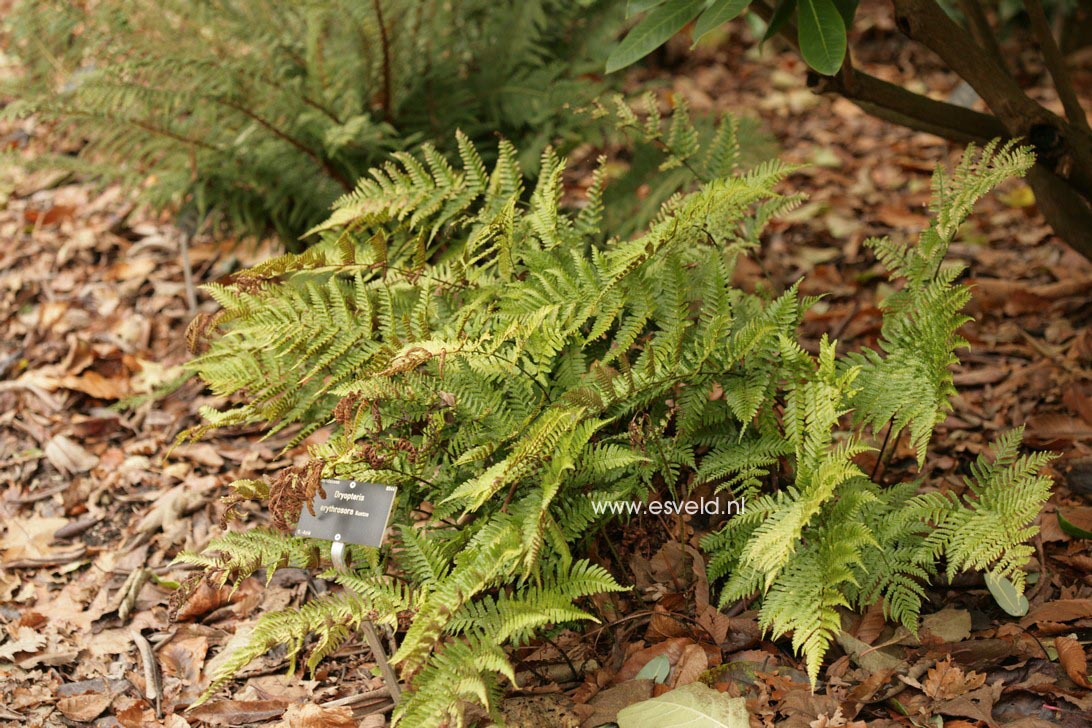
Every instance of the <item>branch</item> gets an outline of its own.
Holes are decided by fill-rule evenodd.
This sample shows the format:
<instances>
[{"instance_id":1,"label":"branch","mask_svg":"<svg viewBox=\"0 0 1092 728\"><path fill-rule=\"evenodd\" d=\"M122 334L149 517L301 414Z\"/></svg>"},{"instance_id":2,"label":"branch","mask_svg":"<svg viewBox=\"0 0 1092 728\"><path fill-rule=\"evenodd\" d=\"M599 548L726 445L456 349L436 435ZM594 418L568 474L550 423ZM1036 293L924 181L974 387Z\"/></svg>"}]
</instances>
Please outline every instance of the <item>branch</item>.
<instances>
[{"instance_id":1,"label":"branch","mask_svg":"<svg viewBox=\"0 0 1092 728\"><path fill-rule=\"evenodd\" d=\"M1092 134L1083 128L1069 123L1030 98L1007 72L976 45L966 43L966 32L949 17L934 0L893 0L896 26L907 36L933 51L958 75L970 84L1005 126L1009 136L1026 138L1035 147L1039 161L1055 171L1086 199L1092 200Z\"/></svg>"},{"instance_id":2,"label":"branch","mask_svg":"<svg viewBox=\"0 0 1092 728\"><path fill-rule=\"evenodd\" d=\"M1040 0L1022 0L1029 17L1033 31L1037 39L1046 65L1070 122L1086 130L1090 129L1088 120L1075 92L1063 57L1053 35L1047 18Z\"/></svg>"},{"instance_id":3,"label":"branch","mask_svg":"<svg viewBox=\"0 0 1092 728\"><path fill-rule=\"evenodd\" d=\"M809 74L808 85L818 93L836 93L848 99L870 114L916 130L934 134L951 141L981 143L996 137L1008 137L1007 132L1003 124L994 116L956 105L929 98L855 69L843 68L836 77L828 77L813 73Z\"/></svg>"},{"instance_id":4,"label":"branch","mask_svg":"<svg viewBox=\"0 0 1092 728\"><path fill-rule=\"evenodd\" d=\"M830 77L809 71L808 86L818 93L835 93L851 101L868 114L915 130L933 134L945 139L961 143L972 142L983 143L997 136L1008 136L1004 127L995 117L959 106L931 99L853 68L847 52L847 62L836 76ZM755 0L750 7L768 23L774 10L763 0ZM794 47L798 48L795 26L789 21L779 32Z\"/></svg>"},{"instance_id":5,"label":"branch","mask_svg":"<svg viewBox=\"0 0 1092 728\"><path fill-rule=\"evenodd\" d=\"M1005 69L1005 63L1003 55L987 18L978 0L959 0L959 6L967 20L976 42L1001 66Z\"/></svg>"},{"instance_id":6,"label":"branch","mask_svg":"<svg viewBox=\"0 0 1092 728\"><path fill-rule=\"evenodd\" d=\"M1028 172L1027 179L1035 194L1036 204L1045 219L1061 239L1086 257L1092 259L1092 206L1052 170L1037 164Z\"/></svg>"},{"instance_id":7,"label":"branch","mask_svg":"<svg viewBox=\"0 0 1092 728\"><path fill-rule=\"evenodd\" d=\"M893 0L896 26L906 35L934 52L959 76L968 82L1014 135L1025 135L1032 124L1050 122L1054 115L1027 96L1014 79L993 59L988 56L984 50L966 42L966 31L954 22L934 0Z\"/></svg>"}]
</instances>

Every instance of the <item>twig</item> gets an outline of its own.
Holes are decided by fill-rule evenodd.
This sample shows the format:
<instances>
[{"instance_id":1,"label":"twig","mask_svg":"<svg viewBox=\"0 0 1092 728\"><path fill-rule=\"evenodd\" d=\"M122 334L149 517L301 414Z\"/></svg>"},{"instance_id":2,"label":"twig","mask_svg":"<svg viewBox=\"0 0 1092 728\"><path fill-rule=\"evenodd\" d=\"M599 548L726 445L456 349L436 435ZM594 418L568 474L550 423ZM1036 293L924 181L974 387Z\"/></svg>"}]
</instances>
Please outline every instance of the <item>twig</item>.
<instances>
[{"instance_id":1,"label":"twig","mask_svg":"<svg viewBox=\"0 0 1092 728\"><path fill-rule=\"evenodd\" d=\"M180 251L187 305L191 315L197 314L197 304L196 293L193 278L193 273L189 250L190 233L184 230L180 232Z\"/></svg>"},{"instance_id":2,"label":"twig","mask_svg":"<svg viewBox=\"0 0 1092 728\"><path fill-rule=\"evenodd\" d=\"M39 568L66 565L84 557L88 553L87 545L80 545L73 550L44 557L30 558L9 562L4 565L4 569L35 569Z\"/></svg>"},{"instance_id":3,"label":"twig","mask_svg":"<svg viewBox=\"0 0 1092 728\"><path fill-rule=\"evenodd\" d=\"M361 704L387 700L389 696L389 690L385 688L378 689L328 701L320 704L321 707L342 707L344 706L353 707L361 705Z\"/></svg>"},{"instance_id":4,"label":"twig","mask_svg":"<svg viewBox=\"0 0 1092 728\"><path fill-rule=\"evenodd\" d=\"M47 499L58 493L64 492L70 487L70 483L66 482L40 491L34 491L25 495L5 499L6 502L22 505L34 503ZM6 466L34 458L27 458L19 461L13 460L6 460L0 463Z\"/></svg>"},{"instance_id":5,"label":"twig","mask_svg":"<svg viewBox=\"0 0 1092 728\"><path fill-rule=\"evenodd\" d=\"M553 639L546 635L542 635L542 638L556 650L564 659L572 673L574 680L580 680L582 676L569 656Z\"/></svg>"},{"instance_id":6,"label":"twig","mask_svg":"<svg viewBox=\"0 0 1092 728\"><path fill-rule=\"evenodd\" d=\"M130 636L137 648L142 661L145 679L145 693L148 700L154 702L156 717L161 720L164 716L162 705L162 686L157 663L151 645L137 629L130 629Z\"/></svg>"},{"instance_id":7,"label":"twig","mask_svg":"<svg viewBox=\"0 0 1092 728\"><path fill-rule=\"evenodd\" d=\"M892 0L896 25L902 33L937 54L951 70L966 81L986 103L1004 125L1011 137L1026 137L1036 150L1039 163L1048 167L1086 199L1092 199L1092 134L1088 129L1068 122L1032 99L1008 73L984 51L966 41L966 31L951 19L935 0Z\"/></svg>"}]
</instances>

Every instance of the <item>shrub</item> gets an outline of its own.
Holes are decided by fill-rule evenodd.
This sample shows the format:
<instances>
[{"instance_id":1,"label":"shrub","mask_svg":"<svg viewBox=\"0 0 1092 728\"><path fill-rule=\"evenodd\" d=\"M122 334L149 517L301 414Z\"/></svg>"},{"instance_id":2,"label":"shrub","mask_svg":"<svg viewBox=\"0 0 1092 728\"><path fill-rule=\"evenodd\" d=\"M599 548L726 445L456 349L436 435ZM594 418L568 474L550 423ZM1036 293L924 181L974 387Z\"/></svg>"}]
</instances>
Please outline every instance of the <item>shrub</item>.
<instances>
[{"instance_id":1,"label":"shrub","mask_svg":"<svg viewBox=\"0 0 1092 728\"><path fill-rule=\"evenodd\" d=\"M33 0L20 4L12 22L15 51L30 69L8 114L31 114L62 122L88 141L78 161L54 157L48 163L70 165L105 179L122 178L144 189L145 199L158 206L222 212L238 230L261 234L272 228L289 243L328 214L330 203L389 154L435 139L452 154L454 130L461 129L484 149L495 149L494 131L522 145L530 168L546 143L573 139L572 124L581 120L564 109L592 99L600 85L580 75L598 68L599 35L612 27L619 3L566 0L448 3L436 0L349 2L342 0L100 0L84 3Z\"/></svg>"},{"instance_id":2,"label":"shrub","mask_svg":"<svg viewBox=\"0 0 1092 728\"><path fill-rule=\"evenodd\" d=\"M632 240L606 239L601 231L603 175L598 174L579 211L559 209L563 163L549 150L526 206L514 148L505 142L491 171L465 137L458 137L461 163L452 167L434 150L398 155L341 199L310 251L272 260L209 290L224 307L218 315L195 322L192 334L208 348L191 364L216 393L243 397L239 405L206 413L209 428L261 421L274 431L290 423L331 430L327 443L310 447L311 465L282 473L274 482L236 483L233 499L265 502L275 520L288 525L319 488L319 475L398 485L394 543L382 549L353 548L353 571L323 573L345 589L260 620L249 644L216 674L211 693L245 663L281 643L312 667L370 617L393 626L409 617L394 660L410 688L395 713L402 726L459 723L467 701L496 711L503 678L514 679L502 645L523 643L543 626L595 618L580 601L591 593L621 588L607 571L580 558L605 517L596 502L646 498L710 483L747 500L747 510L704 538L712 576L724 581L721 602L757 594L762 626L777 636L790 632L815 681L843 607L860 608L882 599L888 615L915 630L925 588L944 562L946 574L982 569L1022 585L1034 520L1050 486L1038 473L1047 456L1018 456L1019 430L1000 438L995 459L978 461L963 493L935 491L916 481L881 488L855 462L886 424L895 436L905 428L922 461L934 427L947 414L967 290L943 256L976 199L1033 161L1022 147L990 145L934 179L934 220L915 247L875 240L875 250L903 287L885 301L881 347L843 354L824 336L815 355L801 347L797 329L811 300L792 287L781 295L745 293L730 284L738 259L756 249L765 222L802 199L774 191L794 169L775 160L738 174L733 121L722 123L711 145L700 149L687 116L639 119L623 106L623 122L677 151L672 159L707 179L695 192L670 199L647 232ZM319 567L326 544L253 527L226 534L183 560L205 565L222 584L285 565Z\"/></svg>"}]
</instances>

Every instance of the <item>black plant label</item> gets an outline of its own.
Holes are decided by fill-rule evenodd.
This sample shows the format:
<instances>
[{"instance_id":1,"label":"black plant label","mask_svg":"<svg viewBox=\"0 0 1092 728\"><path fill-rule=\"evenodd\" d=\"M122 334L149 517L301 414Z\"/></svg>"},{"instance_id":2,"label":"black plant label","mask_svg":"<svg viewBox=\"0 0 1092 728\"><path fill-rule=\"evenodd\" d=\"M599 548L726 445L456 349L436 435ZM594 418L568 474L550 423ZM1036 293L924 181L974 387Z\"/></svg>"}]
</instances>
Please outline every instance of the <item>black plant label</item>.
<instances>
[{"instance_id":1,"label":"black plant label","mask_svg":"<svg viewBox=\"0 0 1092 728\"><path fill-rule=\"evenodd\" d=\"M393 506L397 489L393 486L353 480L322 479L322 488L327 496L317 495L312 503L314 516L307 507L302 510L295 534L300 536L346 543L379 547L382 543Z\"/></svg>"}]
</instances>

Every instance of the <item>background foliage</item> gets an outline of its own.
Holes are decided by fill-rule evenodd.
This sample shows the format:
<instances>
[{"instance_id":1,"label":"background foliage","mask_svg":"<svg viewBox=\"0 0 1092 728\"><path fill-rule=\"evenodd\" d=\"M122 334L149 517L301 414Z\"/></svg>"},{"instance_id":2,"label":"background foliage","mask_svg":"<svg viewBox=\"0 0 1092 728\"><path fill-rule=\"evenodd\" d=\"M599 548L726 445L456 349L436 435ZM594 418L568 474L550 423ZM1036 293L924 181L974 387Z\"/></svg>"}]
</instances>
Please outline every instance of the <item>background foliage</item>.
<instances>
[{"instance_id":1,"label":"background foliage","mask_svg":"<svg viewBox=\"0 0 1092 728\"><path fill-rule=\"evenodd\" d=\"M456 128L477 142L488 159L495 153L497 136L513 140L525 151L522 161L531 171L548 141L566 146L583 137L573 127L585 118L566 110L590 101L602 86L586 74L602 66L600 52L616 25L620 2L585 0L548 0L448 3L426 0L303 0L204 0L200 1L102 0L83 2L21 2L12 20L15 48L30 71L16 93L24 98L6 111L59 121L87 143L77 161L56 156L48 161L107 178L126 178L157 206L221 212L235 228L260 234L271 228L289 243L326 216L330 203L387 154L431 141L451 153Z\"/></svg>"}]
</instances>

